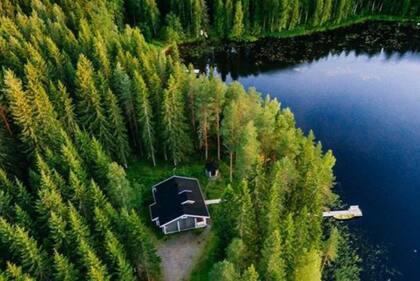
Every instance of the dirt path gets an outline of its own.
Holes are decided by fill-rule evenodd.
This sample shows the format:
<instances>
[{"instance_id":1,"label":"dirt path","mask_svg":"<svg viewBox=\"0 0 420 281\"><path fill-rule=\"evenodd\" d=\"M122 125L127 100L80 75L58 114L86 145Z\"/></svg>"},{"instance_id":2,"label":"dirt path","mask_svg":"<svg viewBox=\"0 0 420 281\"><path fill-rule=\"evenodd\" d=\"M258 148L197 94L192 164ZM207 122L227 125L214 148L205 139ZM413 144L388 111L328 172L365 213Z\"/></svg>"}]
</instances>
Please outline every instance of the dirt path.
<instances>
[{"instance_id":1,"label":"dirt path","mask_svg":"<svg viewBox=\"0 0 420 281\"><path fill-rule=\"evenodd\" d=\"M190 231L189 232L181 233L170 236L168 240L163 242L157 246L157 254L161 257L164 281L176 281L187 280L190 272L201 252L209 235L210 227L207 227L201 234L197 234Z\"/></svg>"}]
</instances>

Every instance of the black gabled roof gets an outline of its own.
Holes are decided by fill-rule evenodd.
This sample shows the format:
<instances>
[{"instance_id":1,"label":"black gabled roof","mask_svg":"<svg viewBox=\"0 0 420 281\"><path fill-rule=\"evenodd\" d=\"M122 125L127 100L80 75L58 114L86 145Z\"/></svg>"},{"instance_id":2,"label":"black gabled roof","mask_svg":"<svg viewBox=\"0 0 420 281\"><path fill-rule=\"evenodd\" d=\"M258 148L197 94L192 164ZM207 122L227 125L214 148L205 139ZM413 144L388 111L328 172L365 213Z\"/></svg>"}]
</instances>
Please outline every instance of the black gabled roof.
<instances>
[{"instance_id":1,"label":"black gabled roof","mask_svg":"<svg viewBox=\"0 0 420 281\"><path fill-rule=\"evenodd\" d=\"M154 186L155 191L154 192L155 203L150 206L152 220L158 217L161 226L183 215L202 216L209 217L209 213L206 205L197 179L174 176ZM195 201L191 204L181 204L186 201Z\"/></svg>"}]
</instances>

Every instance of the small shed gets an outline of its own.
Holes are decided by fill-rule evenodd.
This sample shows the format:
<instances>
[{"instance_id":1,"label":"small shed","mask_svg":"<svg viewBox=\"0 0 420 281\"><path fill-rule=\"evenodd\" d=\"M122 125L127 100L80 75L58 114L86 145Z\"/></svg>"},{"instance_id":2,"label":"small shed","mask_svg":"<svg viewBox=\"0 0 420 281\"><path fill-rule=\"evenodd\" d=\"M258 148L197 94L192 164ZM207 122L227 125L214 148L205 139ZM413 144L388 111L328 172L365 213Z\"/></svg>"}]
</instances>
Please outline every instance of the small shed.
<instances>
[{"instance_id":1,"label":"small shed","mask_svg":"<svg viewBox=\"0 0 420 281\"><path fill-rule=\"evenodd\" d=\"M177 176L173 176L157 184L152 187L154 202L149 206L151 219L166 234L174 233L190 229L202 228L207 226L209 221L210 217L198 179Z\"/></svg>"},{"instance_id":2,"label":"small shed","mask_svg":"<svg viewBox=\"0 0 420 281\"><path fill-rule=\"evenodd\" d=\"M219 176L219 167L218 163L214 161L209 161L211 162L206 163L205 168L206 175L210 178L215 178Z\"/></svg>"}]
</instances>

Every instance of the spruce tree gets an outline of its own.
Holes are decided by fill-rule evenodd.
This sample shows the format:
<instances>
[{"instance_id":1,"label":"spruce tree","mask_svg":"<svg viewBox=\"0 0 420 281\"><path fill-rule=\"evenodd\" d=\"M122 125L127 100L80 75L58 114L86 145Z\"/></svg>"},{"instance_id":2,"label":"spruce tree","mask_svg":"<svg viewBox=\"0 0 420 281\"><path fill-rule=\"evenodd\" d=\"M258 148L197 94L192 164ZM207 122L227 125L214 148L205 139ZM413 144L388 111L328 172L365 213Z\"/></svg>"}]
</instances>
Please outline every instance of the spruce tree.
<instances>
[{"instance_id":1,"label":"spruce tree","mask_svg":"<svg viewBox=\"0 0 420 281\"><path fill-rule=\"evenodd\" d=\"M156 140L154 124L154 117L152 108L150 100L149 91L141 75L137 71L134 74L134 88L137 93L136 106L137 104L137 119L139 124L141 128L141 137L144 148L148 157L152 159L153 166L156 166L156 157L155 144Z\"/></svg>"},{"instance_id":2,"label":"spruce tree","mask_svg":"<svg viewBox=\"0 0 420 281\"><path fill-rule=\"evenodd\" d=\"M242 8L242 0L236 0L235 8L234 13L233 25L231 33L231 37L239 39L242 35L244 32L244 16Z\"/></svg>"},{"instance_id":3,"label":"spruce tree","mask_svg":"<svg viewBox=\"0 0 420 281\"><path fill-rule=\"evenodd\" d=\"M313 24L314 26L318 26L322 24L322 20L323 16L324 0L316 0L315 3L315 8L313 16Z\"/></svg>"},{"instance_id":4,"label":"spruce tree","mask_svg":"<svg viewBox=\"0 0 420 281\"><path fill-rule=\"evenodd\" d=\"M133 211L129 212L126 210L122 210L121 222L124 230L125 240L128 244L126 247L130 259L133 264L137 264L137 274L140 279L143 278L148 280L159 279L161 275L160 266L160 258L157 256L156 251L145 228L137 214Z\"/></svg>"},{"instance_id":5,"label":"spruce tree","mask_svg":"<svg viewBox=\"0 0 420 281\"><path fill-rule=\"evenodd\" d=\"M325 1L324 3L321 20L321 24L323 24L329 21L331 17L333 7L333 3L332 0L323 0Z\"/></svg>"},{"instance_id":6,"label":"spruce tree","mask_svg":"<svg viewBox=\"0 0 420 281\"><path fill-rule=\"evenodd\" d=\"M11 70L6 70L4 77L4 83L6 91L6 94L10 102L10 107L11 113L16 123L20 126L21 130L21 138L23 142L27 145L27 151L30 152L37 148L40 144L41 140L38 131L38 127L34 115L31 103L23 89L21 81L19 80Z\"/></svg>"},{"instance_id":7,"label":"spruce tree","mask_svg":"<svg viewBox=\"0 0 420 281\"><path fill-rule=\"evenodd\" d=\"M238 198L239 210L236 227L236 231L238 235L242 240L245 244L246 250L246 254L244 254L244 258L248 263L253 260L257 257L258 241L258 234L255 223L256 221L255 210L252 203L251 193L250 192L247 181L243 180L240 186L240 197Z\"/></svg>"},{"instance_id":8,"label":"spruce tree","mask_svg":"<svg viewBox=\"0 0 420 281\"><path fill-rule=\"evenodd\" d=\"M237 150L239 144L239 140L241 133L240 122L241 122L237 104L234 100L224 108L224 117L222 121L221 133L222 133L224 145L225 145L229 154L229 165L230 181L234 180L233 179L233 168L234 154Z\"/></svg>"},{"instance_id":9,"label":"spruce tree","mask_svg":"<svg viewBox=\"0 0 420 281\"><path fill-rule=\"evenodd\" d=\"M36 240L29 236L28 232L19 226L14 226L10 224L4 219L0 217L0 243L6 246L15 259L21 264L23 269L33 276L40 280L49 280L49 275L48 260L46 252L39 246Z\"/></svg>"},{"instance_id":10,"label":"spruce tree","mask_svg":"<svg viewBox=\"0 0 420 281\"><path fill-rule=\"evenodd\" d=\"M131 187L130 183L127 179L124 169L115 162L110 164L109 163L107 177L108 181L107 188L107 192L110 199L114 206L122 207L126 207L128 204L129 196L131 192Z\"/></svg>"},{"instance_id":11,"label":"spruce tree","mask_svg":"<svg viewBox=\"0 0 420 281\"><path fill-rule=\"evenodd\" d=\"M257 133L253 121L250 121L243 129L240 138L236 154L236 170L238 178L241 179L247 176L252 169L256 162L258 157L259 149L259 143L257 139Z\"/></svg>"},{"instance_id":12,"label":"spruce tree","mask_svg":"<svg viewBox=\"0 0 420 281\"><path fill-rule=\"evenodd\" d=\"M239 208L238 208L236 199L235 192L230 184L224 189L222 197L221 204L217 206L214 216L215 217L214 224L217 233L221 240L221 244L225 247L227 247L230 241L236 234L236 229L232 227L226 229L226 225L236 226L237 221L238 217L237 216Z\"/></svg>"},{"instance_id":13,"label":"spruce tree","mask_svg":"<svg viewBox=\"0 0 420 281\"><path fill-rule=\"evenodd\" d=\"M109 259L111 264L111 268L115 273L115 280L124 281L133 281L137 280L134 275L133 269L128 261L125 256L124 250L121 244L117 239L113 233L108 230L105 235L105 241L106 253Z\"/></svg>"},{"instance_id":14,"label":"spruce tree","mask_svg":"<svg viewBox=\"0 0 420 281\"><path fill-rule=\"evenodd\" d=\"M214 19L213 24L218 35L222 37L226 34L226 30L225 27L226 23L225 14L225 10L224 1L220 0L215 0L214 2L213 0L214 6L213 10L214 15Z\"/></svg>"},{"instance_id":15,"label":"spruce tree","mask_svg":"<svg viewBox=\"0 0 420 281\"><path fill-rule=\"evenodd\" d=\"M10 280L23 281L35 281L36 279L32 277L28 274L23 271L22 267L16 265L8 261L6 264L6 271L4 274L0 274L0 280L2 280L2 278L6 281Z\"/></svg>"},{"instance_id":16,"label":"spruce tree","mask_svg":"<svg viewBox=\"0 0 420 281\"><path fill-rule=\"evenodd\" d=\"M124 113L126 122L128 125L130 135L134 144L134 145L138 146L138 139L137 139L139 131L138 126L136 115L136 89L133 89L133 82L120 62L117 62L112 75L112 90L118 98L119 103Z\"/></svg>"},{"instance_id":17,"label":"spruce tree","mask_svg":"<svg viewBox=\"0 0 420 281\"><path fill-rule=\"evenodd\" d=\"M325 244L323 252L323 257L321 267L321 273L326 265L328 265L328 263L333 262L335 261L338 255L338 248L340 236L338 229L335 227L333 227L330 232L330 235Z\"/></svg>"},{"instance_id":18,"label":"spruce tree","mask_svg":"<svg viewBox=\"0 0 420 281\"><path fill-rule=\"evenodd\" d=\"M264 242L261 256L262 254L260 265L261 270L264 280L271 281L283 281L287 280L284 267L284 262L282 258L282 254L280 234L279 230L275 229L273 232L269 233Z\"/></svg>"},{"instance_id":19,"label":"spruce tree","mask_svg":"<svg viewBox=\"0 0 420 281\"><path fill-rule=\"evenodd\" d=\"M241 239L237 238L234 238L229 245L226 251L227 260L233 264L238 272L242 272L246 267L247 266L245 258L246 258L246 247L244 243Z\"/></svg>"},{"instance_id":20,"label":"spruce tree","mask_svg":"<svg viewBox=\"0 0 420 281\"><path fill-rule=\"evenodd\" d=\"M300 256L299 261L295 269L294 274L294 280L321 281L321 273L320 269L321 265L321 259L319 253L313 249Z\"/></svg>"},{"instance_id":21,"label":"spruce tree","mask_svg":"<svg viewBox=\"0 0 420 281\"><path fill-rule=\"evenodd\" d=\"M191 143L188 141L189 137L187 124L186 124L181 92L180 91L178 83L175 78L171 76L168 83L168 87L164 92L162 111L163 131L165 139L164 143L175 166L180 162L186 159L191 149Z\"/></svg>"},{"instance_id":22,"label":"spruce tree","mask_svg":"<svg viewBox=\"0 0 420 281\"><path fill-rule=\"evenodd\" d=\"M65 256L56 251L54 251L54 279L52 280L59 281L74 281L79 280L79 273L74 264Z\"/></svg>"},{"instance_id":23,"label":"spruce tree","mask_svg":"<svg viewBox=\"0 0 420 281\"><path fill-rule=\"evenodd\" d=\"M78 105L78 111L82 127L86 129L90 133L97 137L102 143L106 144L111 143L110 138L110 134L103 104L103 98L96 87L95 76L94 70L92 64L84 55L80 55L77 65L76 78Z\"/></svg>"},{"instance_id":24,"label":"spruce tree","mask_svg":"<svg viewBox=\"0 0 420 281\"><path fill-rule=\"evenodd\" d=\"M259 275L258 273L255 269L254 265L250 265L242 275L241 278L242 281L257 281L261 279L259 279Z\"/></svg>"},{"instance_id":25,"label":"spruce tree","mask_svg":"<svg viewBox=\"0 0 420 281\"><path fill-rule=\"evenodd\" d=\"M233 281L238 280L238 273L236 272L233 264L225 260L215 264L209 274L209 279L215 281Z\"/></svg>"},{"instance_id":26,"label":"spruce tree","mask_svg":"<svg viewBox=\"0 0 420 281\"><path fill-rule=\"evenodd\" d=\"M111 135L113 140L112 145L110 149L113 154L120 163L126 167L127 167L127 159L129 156L130 151L125 123L117 99L113 93L109 89L106 98L108 109L108 120L110 121Z\"/></svg>"}]
</instances>

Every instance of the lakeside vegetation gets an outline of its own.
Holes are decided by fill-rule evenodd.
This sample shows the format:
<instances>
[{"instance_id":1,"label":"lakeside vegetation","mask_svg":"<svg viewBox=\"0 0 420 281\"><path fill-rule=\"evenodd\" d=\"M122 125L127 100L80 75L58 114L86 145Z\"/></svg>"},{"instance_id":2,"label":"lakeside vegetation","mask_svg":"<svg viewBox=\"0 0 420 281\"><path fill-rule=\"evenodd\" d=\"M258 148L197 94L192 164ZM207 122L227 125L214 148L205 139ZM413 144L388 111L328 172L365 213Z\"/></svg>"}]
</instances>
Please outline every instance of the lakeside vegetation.
<instances>
[{"instance_id":1,"label":"lakeside vegetation","mask_svg":"<svg viewBox=\"0 0 420 281\"><path fill-rule=\"evenodd\" d=\"M171 174L179 173L200 178L208 197L222 197L222 203L213 211L214 235L208 248L212 255L199 261L199 269L192 275L211 280L321 280L323 275L338 281L359 279L359 259L335 226L322 223L321 211L337 203L337 197L333 192L335 159L331 151L324 151L312 132L307 135L297 128L292 112L274 99L264 98L253 88L245 89L239 83L225 84L218 77L195 74L192 66L181 65L176 46L167 57L159 46L148 42L162 33L169 42L200 37L202 28L215 36L240 39L244 36L258 36L309 25L320 26L333 21L339 22L356 13L403 12L407 15L417 15L418 7L405 0L403 8L385 0L380 10L374 1L349 1L317 0L315 5L305 6L306 1L171 1L167 2L143 1L18 1L0 0L0 280L161 280L161 270L147 213L147 205L150 201L150 185ZM203 173L204 163L213 158L221 162L223 177L216 182L208 182ZM251 7L263 2L270 13L253 14Z\"/></svg>"},{"instance_id":2,"label":"lakeside vegetation","mask_svg":"<svg viewBox=\"0 0 420 281\"><path fill-rule=\"evenodd\" d=\"M323 31L362 22L368 20L418 20L420 15L420 7L415 1L407 0L401 1L381 0L318 0L314 1L302 0L202 0L180 1L172 0L168 1L150 0L126 0L125 5L127 22L140 27L148 39L155 38L169 42L187 42L210 39L214 40L227 39L238 41L250 41L263 37L280 37L300 35Z\"/></svg>"}]
</instances>

